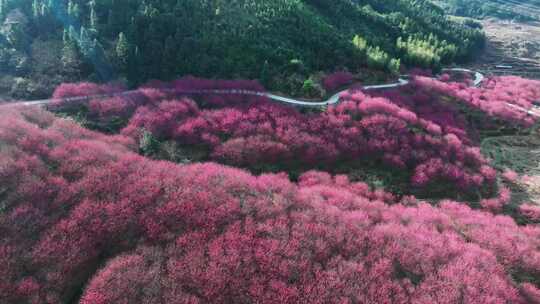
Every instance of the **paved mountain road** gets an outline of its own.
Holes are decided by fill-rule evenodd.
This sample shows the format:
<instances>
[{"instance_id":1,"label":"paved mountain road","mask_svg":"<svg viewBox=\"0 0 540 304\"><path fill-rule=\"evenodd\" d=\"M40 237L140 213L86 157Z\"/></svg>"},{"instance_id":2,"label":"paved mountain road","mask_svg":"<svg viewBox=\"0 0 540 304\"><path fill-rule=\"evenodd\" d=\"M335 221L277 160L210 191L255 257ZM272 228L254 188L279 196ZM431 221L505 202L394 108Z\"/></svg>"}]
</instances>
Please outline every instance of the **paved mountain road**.
<instances>
[{"instance_id":1,"label":"paved mountain road","mask_svg":"<svg viewBox=\"0 0 540 304\"><path fill-rule=\"evenodd\" d=\"M339 103L341 94L349 90L350 87L331 96L328 100L322 101L313 101L301 100L289 97L281 96L275 94L264 92L245 90L186 90L164 89L173 91L179 94L234 94L243 95L264 96L272 100L296 106L305 107L315 107L331 105ZM29 101L23 101L15 103L8 103L11 105L18 104L28 106L34 106L45 105L61 101L81 101L119 96L125 96L137 93L137 89L118 93L86 96L62 98L63 99L48 99ZM359 89L366 91L389 89L400 87L409 84L409 75L404 75L399 78L398 82L386 84L364 86ZM473 74L475 77L474 82L474 86L479 86L484 79L484 75L478 72L461 68L450 68L448 69L443 69L443 72L461 72Z\"/></svg>"}]
</instances>

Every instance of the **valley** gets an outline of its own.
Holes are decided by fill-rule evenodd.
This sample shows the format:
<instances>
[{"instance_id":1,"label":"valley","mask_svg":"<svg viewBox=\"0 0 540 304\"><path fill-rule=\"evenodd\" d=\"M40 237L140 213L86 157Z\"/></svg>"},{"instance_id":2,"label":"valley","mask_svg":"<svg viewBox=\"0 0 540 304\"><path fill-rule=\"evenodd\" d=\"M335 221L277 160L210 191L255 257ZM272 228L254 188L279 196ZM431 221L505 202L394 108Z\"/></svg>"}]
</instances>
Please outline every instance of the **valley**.
<instances>
[{"instance_id":1,"label":"valley","mask_svg":"<svg viewBox=\"0 0 540 304\"><path fill-rule=\"evenodd\" d=\"M486 34L486 46L484 51L470 67L480 71L487 75L514 75L529 78L540 79L540 22L524 22L508 21L492 19L486 19L481 22Z\"/></svg>"},{"instance_id":2,"label":"valley","mask_svg":"<svg viewBox=\"0 0 540 304\"><path fill-rule=\"evenodd\" d=\"M447 0L236 0L0 0L0 304L420 304L540 304L540 22L535 21L537 0Z\"/></svg>"}]
</instances>

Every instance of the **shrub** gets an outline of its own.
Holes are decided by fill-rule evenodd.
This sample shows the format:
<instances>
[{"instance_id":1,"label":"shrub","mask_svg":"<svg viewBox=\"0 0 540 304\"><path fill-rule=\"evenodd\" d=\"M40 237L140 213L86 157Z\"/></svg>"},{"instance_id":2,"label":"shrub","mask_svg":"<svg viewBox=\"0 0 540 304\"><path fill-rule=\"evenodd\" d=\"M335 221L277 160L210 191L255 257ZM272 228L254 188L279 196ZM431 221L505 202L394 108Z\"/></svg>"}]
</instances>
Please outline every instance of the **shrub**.
<instances>
[{"instance_id":1,"label":"shrub","mask_svg":"<svg viewBox=\"0 0 540 304\"><path fill-rule=\"evenodd\" d=\"M537 298L540 269L540 230L535 226L518 226L511 218L473 210L461 203L446 201L435 207L408 197L402 201L382 190L372 191L365 183L351 182L346 177L311 171L301 176L297 185L281 174L254 176L241 170L214 164L179 165L149 160L134 154L120 139L83 130L69 122L61 124L56 120L42 128L23 117L40 117L39 110L4 108L0 116L0 138L5 144L3 156L0 176L8 180L26 180L25 187L8 187L4 194L11 202L0 215L0 255L0 299L6 303L61 303L73 298L84 285L81 303L106 303L126 300L132 303L144 303L158 299L176 303L216 303L231 302L300 303L352 302L363 298L366 302L529 303ZM50 140L50 150L31 149L9 136L22 130ZM12 168L17 164L26 166L25 171ZM450 138L451 146L457 146L456 138ZM27 199L36 195L41 199Z\"/></svg>"},{"instance_id":2,"label":"shrub","mask_svg":"<svg viewBox=\"0 0 540 304\"><path fill-rule=\"evenodd\" d=\"M149 156L155 155L158 153L159 149L159 141L154 137L152 133L147 131L143 129L141 137L139 141L139 150L142 155Z\"/></svg>"},{"instance_id":3,"label":"shrub","mask_svg":"<svg viewBox=\"0 0 540 304\"><path fill-rule=\"evenodd\" d=\"M540 206L532 204L524 204L520 206L519 210L522 216L531 222L540 222Z\"/></svg>"},{"instance_id":4,"label":"shrub","mask_svg":"<svg viewBox=\"0 0 540 304\"><path fill-rule=\"evenodd\" d=\"M540 86L538 81L525 79L513 76L489 78L481 88L469 87L465 84L455 82L447 83L423 77L417 77L415 80L415 87L423 91L427 90L439 96L451 96L467 107L478 110L485 113L484 120L489 119L498 119L502 120L525 127L530 127L536 122L538 118L526 112L532 110L534 102L540 98ZM511 106L516 106L525 110L520 110Z\"/></svg>"},{"instance_id":5,"label":"shrub","mask_svg":"<svg viewBox=\"0 0 540 304\"><path fill-rule=\"evenodd\" d=\"M200 111L195 108L191 111L180 115L171 110L164 111L159 107L144 107L139 109L123 133L132 136L143 128L149 130L159 138L166 140L171 139L186 145L198 145L208 149L212 158L228 164L250 167L254 165L265 164L286 168L294 163L306 167L318 164L333 164L339 161L366 158L378 159L414 174L425 176L423 180L419 177L412 179L417 187L427 186L430 181L440 178L450 181L465 190L480 187L494 181L479 171L480 167L487 165L487 161L475 150L450 135L443 137L437 124L419 119L416 114L383 98L371 98L358 92L346 101L324 114L301 114L293 109L275 104L259 103L244 107ZM431 158L438 163L438 167L425 171ZM184 102L174 102L169 107L181 107ZM457 146L452 146L452 139L457 140ZM173 124L162 123L169 120Z\"/></svg>"},{"instance_id":6,"label":"shrub","mask_svg":"<svg viewBox=\"0 0 540 304\"><path fill-rule=\"evenodd\" d=\"M342 94L342 102L323 113L301 113L289 107L268 102L261 96L230 94L212 94L213 90L235 90L264 91L256 82L207 80L188 77L171 83L157 82L147 85L128 97L121 96L125 103L125 110L112 101L111 111L96 106L89 114L92 119L105 123L109 120L108 113L119 113L132 119L121 133L139 141L143 129L149 131L160 141L175 141L181 148L188 146L201 151L200 155L228 164L246 167L258 172L262 169L276 171L288 170L302 172L316 167L330 170L345 162L368 162L398 171L411 182L405 193L421 193L425 190L434 190L433 186L438 186L437 195L445 197L451 196L457 186L461 193L471 194L480 189L483 197L491 197L494 192L495 173L480 152L479 139L482 133L502 126L519 131L519 126L531 126L537 119L511 108L508 103L530 110L535 99L540 96L535 81L504 77L489 80L483 88L469 88L465 83L447 82L417 76L410 86L382 92L372 92L368 95L354 89ZM327 77L324 82L331 87L351 78L350 74L339 72ZM495 201L486 200L483 205L496 210ZM515 92L512 86L517 86L521 89ZM191 96L196 99L196 103L186 96Z\"/></svg>"},{"instance_id":7,"label":"shrub","mask_svg":"<svg viewBox=\"0 0 540 304\"><path fill-rule=\"evenodd\" d=\"M308 96L309 97L313 96L317 96L319 92L318 91L312 76L304 81L302 88L302 92L304 96Z\"/></svg>"},{"instance_id":8,"label":"shrub","mask_svg":"<svg viewBox=\"0 0 540 304\"><path fill-rule=\"evenodd\" d=\"M353 75L351 73L341 71L343 72L337 72L327 75L323 80L323 84L325 89L329 91L334 91L339 88L343 86L351 83L353 79Z\"/></svg>"}]
</instances>

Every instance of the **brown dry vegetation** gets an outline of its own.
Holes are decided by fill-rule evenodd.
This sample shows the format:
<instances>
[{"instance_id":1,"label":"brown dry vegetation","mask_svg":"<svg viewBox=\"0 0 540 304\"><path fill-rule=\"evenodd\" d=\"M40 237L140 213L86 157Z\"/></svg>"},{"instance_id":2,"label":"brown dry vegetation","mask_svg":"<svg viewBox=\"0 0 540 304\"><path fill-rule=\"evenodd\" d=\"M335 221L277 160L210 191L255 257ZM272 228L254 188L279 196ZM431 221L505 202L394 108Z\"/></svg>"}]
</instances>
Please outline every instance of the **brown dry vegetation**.
<instances>
[{"instance_id":1,"label":"brown dry vegetation","mask_svg":"<svg viewBox=\"0 0 540 304\"><path fill-rule=\"evenodd\" d=\"M484 52L472 67L480 70L488 74L509 74L538 79L540 78L540 22L521 22L507 21L495 19L487 19L481 21L487 38L486 48ZM497 69L495 65L509 65L514 68L511 70Z\"/></svg>"}]
</instances>

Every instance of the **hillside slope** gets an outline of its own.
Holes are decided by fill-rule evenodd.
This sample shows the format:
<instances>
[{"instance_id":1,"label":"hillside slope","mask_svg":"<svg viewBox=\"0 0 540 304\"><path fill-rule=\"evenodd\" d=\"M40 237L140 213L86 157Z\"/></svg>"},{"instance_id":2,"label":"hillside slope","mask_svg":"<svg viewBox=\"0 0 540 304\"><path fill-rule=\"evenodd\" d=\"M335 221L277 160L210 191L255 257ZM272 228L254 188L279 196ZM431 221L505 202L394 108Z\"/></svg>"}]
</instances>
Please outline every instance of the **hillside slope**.
<instances>
[{"instance_id":1,"label":"hillside slope","mask_svg":"<svg viewBox=\"0 0 540 304\"><path fill-rule=\"evenodd\" d=\"M295 91L318 72L346 68L354 72L367 66L372 69L397 73L401 64L415 66L436 67L442 64L469 59L482 45L483 37L479 31L449 20L441 9L427 1L402 0L398 1L302 0L244 1L155 0L151 1L133 0L69 0L24 0L20 1L0 0L0 19L3 23L0 38L0 85L14 97L24 98L48 95L54 85L63 81L74 81L83 79L102 80L126 78L132 86L152 78L169 79L186 74L209 77L260 79L266 86L276 90Z\"/></svg>"},{"instance_id":2,"label":"hillside slope","mask_svg":"<svg viewBox=\"0 0 540 304\"><path fill-rule=\"evenodd\" d=\"M440 1L436 0L435 3L446 10L450 14L454 15L478 18L495 17L502 19L513 19L522 21L531 20L540 20L540 0L450 0Z\"/></svg>"},{"instance_id":3,"label":"hillside slope","mask_svg":"<svg viewBox=\"0 0 540 304\"><path fill-rule=\"evenodd\" d=\"M479 148L472 147L464 114L478 112L469 106L465 112L452 107L460 102L447 102L441 91L447 89L479 100L469 103L485 113L474 124L496 131L489 118L492 114L504 119L509 128L532 118L500 107L511 92L521 106L540 95L539 84L518 78L493 79L483 88L469 90L462 85L418 77L418 83L406 92L388 92L396 103L351 92L348 101L327 112L308 116L288 107L256 101L243 113L248 101L229 96L226 108L200 111L190 99L171 100L161 92L146 87L135 100L90 101L90 110L107 114L137 111L129 125L143 124L162 138L170 134L195 139L194 145L230 137L218 155L234 160L281 162L291 169L290 162L283 162L288 150L297 161L325 161L312 156L333 146L360 163L367 158L374 165L382 155L394 169L384 170L388 174L398 173L421 160L416 181L432 193L445 188L444 179L489 184L500 189L499 196L466 203L446 200L433 204L356 181L345 176L309 170L291 182L286 173L253 175L240 169L202 162L180 165L139 156L134 141L123 135L107 135L89 131L78 124L33 107L1 106L0 119L0 304L208 303L262 303L266 304L331 303L537 303L540 296L540 206L527 203L517 206L512 190L518 177L516 172L505 172L500 183L497 172L485 164ZM64 85L55 94L63 96L115 89L88 84Z\"/></svg>"}]
</instances>

